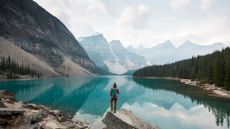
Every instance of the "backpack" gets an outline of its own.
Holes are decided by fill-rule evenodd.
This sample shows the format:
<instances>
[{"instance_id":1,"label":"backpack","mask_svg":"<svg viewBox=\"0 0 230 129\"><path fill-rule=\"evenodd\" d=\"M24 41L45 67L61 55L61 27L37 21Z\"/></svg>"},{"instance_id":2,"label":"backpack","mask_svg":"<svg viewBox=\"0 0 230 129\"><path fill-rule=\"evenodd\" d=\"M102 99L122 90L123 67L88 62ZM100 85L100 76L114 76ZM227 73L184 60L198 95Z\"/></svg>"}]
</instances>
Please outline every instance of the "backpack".
<instances>
[{"instance_id":1,"label":"backpack","mask_svg":"<svg viewBox=\"0 0 230 129\"><path fill-rule=\"evenodd\" d=\"M111 96L113 96L113 97L117 96L117 89L113 88L111 90Z\"/></svg>"}]
</instances>

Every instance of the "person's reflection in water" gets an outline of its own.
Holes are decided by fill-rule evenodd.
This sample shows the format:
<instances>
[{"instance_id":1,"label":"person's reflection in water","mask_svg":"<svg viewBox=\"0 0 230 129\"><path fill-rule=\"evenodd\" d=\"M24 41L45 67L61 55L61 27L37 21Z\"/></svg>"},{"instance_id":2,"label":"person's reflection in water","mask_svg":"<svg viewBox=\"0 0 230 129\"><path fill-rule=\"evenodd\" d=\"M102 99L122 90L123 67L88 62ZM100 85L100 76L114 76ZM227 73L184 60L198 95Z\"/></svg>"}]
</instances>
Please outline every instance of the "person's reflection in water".
<instances>
[{"instance_id":1,"label":"person's reflection in water","mask_svg":"<svg viewBox=\"0 0 230 129\"><path fill-rule=\"evenodd\" d=\"M116 112L116 106L118 98L119 90L117 87L116 83L114 83L113 86L110 91L110 98L111 96L110 105L111 106L110 109L111 113L113 110L115 114Z\"/></svg>"}]
</instances>

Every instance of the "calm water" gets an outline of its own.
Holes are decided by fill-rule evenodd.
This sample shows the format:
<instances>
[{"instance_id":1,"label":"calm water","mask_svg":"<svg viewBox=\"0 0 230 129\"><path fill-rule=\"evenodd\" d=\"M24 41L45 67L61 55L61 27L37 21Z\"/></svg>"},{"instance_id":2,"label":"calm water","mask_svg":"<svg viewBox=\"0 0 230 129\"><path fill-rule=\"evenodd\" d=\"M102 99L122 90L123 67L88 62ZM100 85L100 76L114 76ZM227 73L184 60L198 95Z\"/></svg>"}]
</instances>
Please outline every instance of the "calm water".
<instances>
[{"instance_id":1,"label":"calm water","mask_svg":"<svg viewBox=\"0 0 230 129\"><path fill-rule=\"evenodd\" d=\"M11 81L4 82L0 82L0 89L5 89L16 92L16 95L19 100L47 105L73 115L76 119L87 120L93 125L97 125L109 107L109 91L113 82L117 82L121 93L119 96L118 105L119 108L125 108L134 112L138 116L147 122L157 125L163 129L228 129L230 120L230 101L213 97L208 97L207 94L198 88L182 84L177 81L158 79L134 79L130 77L125 77L108 76L104 77L67 77L44 80Z\"/></svg>"}]
</instances>

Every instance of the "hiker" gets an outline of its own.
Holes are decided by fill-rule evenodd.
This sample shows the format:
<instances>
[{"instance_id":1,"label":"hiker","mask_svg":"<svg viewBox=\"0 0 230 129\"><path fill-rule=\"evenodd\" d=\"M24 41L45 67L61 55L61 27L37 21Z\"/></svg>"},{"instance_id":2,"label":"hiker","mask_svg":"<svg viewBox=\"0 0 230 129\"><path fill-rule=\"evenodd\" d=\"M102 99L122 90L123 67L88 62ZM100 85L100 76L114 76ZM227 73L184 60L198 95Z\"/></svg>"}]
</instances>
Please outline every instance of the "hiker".
<instances>
[{"instance_id":1,"label":"hiker","mask_svg":"<svg viewBox=\"0 0 230 129\"><path fill-rule=\"evenodd\" d=\"M111 101L110 99L110 104L111 108L110 106L111 110L110 108L111 113L113 110L115 114L116 112L116 106L119 92L119 88L118 90L116 83L114 83L113 86L110 91ZM114 102L114 106L113 108L113 104Z\"/></svg>"}]
</instances>

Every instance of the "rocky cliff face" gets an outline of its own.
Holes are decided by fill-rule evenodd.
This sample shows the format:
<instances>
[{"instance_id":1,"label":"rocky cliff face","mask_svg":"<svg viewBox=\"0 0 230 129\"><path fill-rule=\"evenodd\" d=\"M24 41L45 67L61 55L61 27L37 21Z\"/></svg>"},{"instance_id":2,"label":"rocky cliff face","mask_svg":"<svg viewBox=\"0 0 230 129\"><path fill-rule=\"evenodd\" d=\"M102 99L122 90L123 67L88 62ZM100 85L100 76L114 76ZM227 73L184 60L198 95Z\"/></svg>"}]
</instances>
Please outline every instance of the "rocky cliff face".
<instances>
[{"instance_id":1,"label":"rocky cliff face","mask_svg":"<svg viewBox=\"0 0 230 129\"><path fill-rule=\"evenodd\" d=\"M68 57L74 62L82 66L83 67L91 70L95 68L95 64L90 59L87 54L75 38L62 22L61 22L55 17L50 14L45 10L38 5L38 4L31 0L0 0L0 35L15 44L15 45L32 54L50 65L51 67L56 68L60 67L64 61L64 57Z\"/></svg>"}]
</instances>

